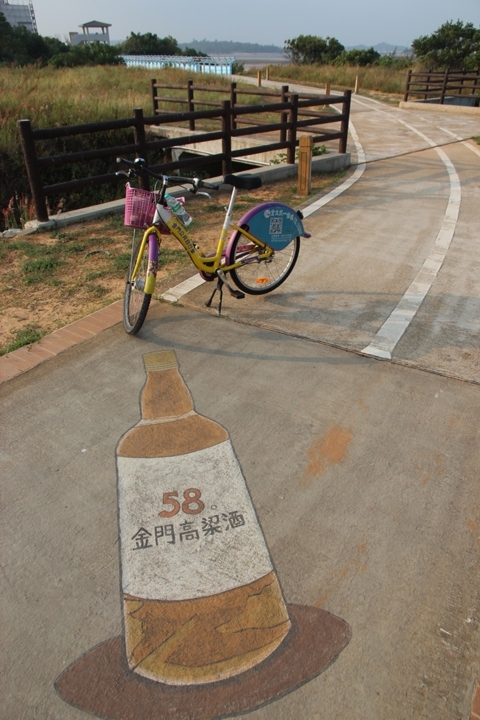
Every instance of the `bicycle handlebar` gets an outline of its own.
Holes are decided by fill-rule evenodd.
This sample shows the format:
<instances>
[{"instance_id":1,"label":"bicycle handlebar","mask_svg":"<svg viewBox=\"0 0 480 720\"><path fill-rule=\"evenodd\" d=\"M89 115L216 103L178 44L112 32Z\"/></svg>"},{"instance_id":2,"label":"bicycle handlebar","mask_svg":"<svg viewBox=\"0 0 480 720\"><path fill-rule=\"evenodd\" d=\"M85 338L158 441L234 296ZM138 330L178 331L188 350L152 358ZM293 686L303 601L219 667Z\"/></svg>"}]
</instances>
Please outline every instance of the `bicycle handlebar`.
<instances>
[{"instance_id":1,"label":"bicycle handlebar","mask_svg":"<svg viewBox=\"0 0 480 720\"><path fill-rule=\"evenodd\" d=\"M116 163L123 163L130 168L127 174L121 171L116 173L117 175L124 174L128 176L132 175L137 176L142 174L146 174L160 181L165 184L165 186L169 184L169 181L175 181L176 184L191 184L193 188L189 191L194 194L201 188L205 188L217 190L221 187L217 184L209 183L199 178L189 178L178 176L170 176L155 173L144 165L144 160L140 158L133 162L124 158L116 157Z\"/></svg>"}]
</instances>

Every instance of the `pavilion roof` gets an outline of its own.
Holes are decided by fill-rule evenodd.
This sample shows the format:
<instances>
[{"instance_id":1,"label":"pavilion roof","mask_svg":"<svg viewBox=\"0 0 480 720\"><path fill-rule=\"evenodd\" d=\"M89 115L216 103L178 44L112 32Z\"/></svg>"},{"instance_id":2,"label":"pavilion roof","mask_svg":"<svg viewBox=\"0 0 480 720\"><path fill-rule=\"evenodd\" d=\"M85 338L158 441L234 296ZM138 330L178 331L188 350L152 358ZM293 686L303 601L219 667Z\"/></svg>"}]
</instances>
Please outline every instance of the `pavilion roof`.
<instances>
[{"instance_id":1,"label":"pavilion roof","mask_svg":"<svg viewBox=\"0 0 480 720\"><path fill-rule=\"evenodd\" d=\"M111 24L94 20L91 21L78 26L83 28L96 27L111 27Z\"/></svg>"}]
</instances>

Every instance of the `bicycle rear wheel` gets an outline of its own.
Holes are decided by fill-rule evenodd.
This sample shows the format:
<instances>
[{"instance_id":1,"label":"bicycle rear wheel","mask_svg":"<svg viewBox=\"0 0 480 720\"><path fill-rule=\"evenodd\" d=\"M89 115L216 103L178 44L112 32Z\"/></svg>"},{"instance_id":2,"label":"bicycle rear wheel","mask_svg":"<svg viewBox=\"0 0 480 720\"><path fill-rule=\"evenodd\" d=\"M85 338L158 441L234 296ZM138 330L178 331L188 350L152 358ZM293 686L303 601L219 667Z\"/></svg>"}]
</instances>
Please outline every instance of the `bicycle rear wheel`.
<instances>
[{"instance_id":1,"label":"bicycle rear wheel","mask_svg":"<svg viewBox=\"0 0 480 720\"><path fill-rule=\"evenodd\" d=\"M265 294L280 286L287 278L292 271L298 258L300 246L300 237L294 238L290 244L282 250L276 250L271 257L263 260L258 259L263 250L250 241L238 231L231 245L228 265L241 261L243 265L230 271L231 276L238 288L246 293L256 295Z\"/></svg>"},{"instance_id":2,"label":"bicycle rear wheel","mask_svg":"<svg viewBox=\"0 0 480 720\"><path fill-rule=\"evenodd\" d=\"M123 314L124 328L127 333L133 335L137 334L142 327L148 311L152 295L145 293L147 274L152 271L156 274L158 259L157 241L154 235L151 235L145 244L142 253L142 240L135 244L131 256L129 269L126 281L124 297L124 310ZM132 276L138 259L140 259L138 270L134 278Z\"/></svg>"}]
</instances>

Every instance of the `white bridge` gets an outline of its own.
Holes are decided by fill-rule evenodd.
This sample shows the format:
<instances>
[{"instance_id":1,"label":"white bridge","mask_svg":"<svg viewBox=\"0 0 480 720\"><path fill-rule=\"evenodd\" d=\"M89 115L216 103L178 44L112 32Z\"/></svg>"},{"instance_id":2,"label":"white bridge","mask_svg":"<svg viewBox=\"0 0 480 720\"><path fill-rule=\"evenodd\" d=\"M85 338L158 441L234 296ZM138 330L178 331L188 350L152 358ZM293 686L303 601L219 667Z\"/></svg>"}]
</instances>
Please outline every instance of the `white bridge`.
<instances>
[{"instance_id":1,"label":"white bridge","mask_svg":"<svg viewBox=\"0 0 480 720\"><path fill-rule=\"evenodd\" d=\"M208 57L186 56L140 55L122 55L122 57L128 67L162 68L166 66L179 68L194 72L208 74L231 75L235 57Z\"/></svg>"}]
</instances>

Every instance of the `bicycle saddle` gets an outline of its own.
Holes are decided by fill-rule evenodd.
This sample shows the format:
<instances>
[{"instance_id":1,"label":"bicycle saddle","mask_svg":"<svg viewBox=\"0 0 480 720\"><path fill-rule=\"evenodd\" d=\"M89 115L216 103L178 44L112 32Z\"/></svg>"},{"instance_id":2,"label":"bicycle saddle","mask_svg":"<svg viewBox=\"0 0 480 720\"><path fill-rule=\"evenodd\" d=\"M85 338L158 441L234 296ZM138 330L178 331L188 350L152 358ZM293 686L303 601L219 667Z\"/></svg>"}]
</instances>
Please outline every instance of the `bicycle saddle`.
<instances>
[{"instance_id":1,"label":"bicycle saddle","mask_svg":"<svg viewBox=\"0 0 480 720\"><path fill-rule=\"evenodd\" d=\"M253 190L262 187L262 181L261 177L253 175L246 175L238 176L231 174L226 174L224 178L223 182L232 186L238 189L249 190Z\"/></svg>"}]
</instances>

